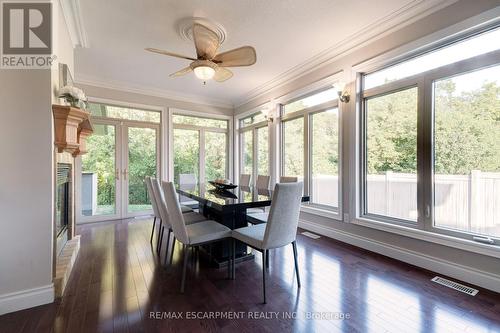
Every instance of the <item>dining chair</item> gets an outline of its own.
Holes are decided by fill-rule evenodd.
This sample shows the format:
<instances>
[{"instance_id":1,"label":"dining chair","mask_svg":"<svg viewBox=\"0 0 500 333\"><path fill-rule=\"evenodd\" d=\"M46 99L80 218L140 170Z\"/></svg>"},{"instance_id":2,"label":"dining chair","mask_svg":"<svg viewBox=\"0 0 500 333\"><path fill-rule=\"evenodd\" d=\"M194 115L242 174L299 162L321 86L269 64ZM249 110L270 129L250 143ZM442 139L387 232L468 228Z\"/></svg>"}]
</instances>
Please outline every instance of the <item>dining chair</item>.
<instances>
[{"instance_id":1,"label":"dining chair","mask_svg":"<svg viewBox=\"0 0 500 333\"><path fill-rule=\"evenodd\" d=\"M299 273L296 244L296 235L298 226L299 216L303 187L303 182L297 183L280 183L276 184L269 213L269 218L267 224L260 224L236 229L232 231L233 242L232 247L232 277L235 278L235 267L234 262L235 240L238 240L259 251L262 252L263 272L263 299L266 304L266 270L268 259L266 254L268 250L278 248L292 243L295 266L295 271L298 288L301 286Z\"/></svg>"},{"instance_id":2,"label":"dining chair","mask_svg":"<svg viewBox=\"0 0 500 333\"><path fill-rule=\"evenodd\" d=\"M179 174L179 185L184 188L183 189L187 190L191 190L195 188L197 186L198 182L196 175L197 174ZM198 209L199 203L185 196L179 196L180 201L186 206L188 206L194 209Z\"/></svg>"},{"instance_id":3,"label":"dining chair","mask_svg":"<svg viewBox=\"0 0 500 333\"><path fill-rule=\"evenodd\" d=\"M189 248L212 243L227 239L231 237L231 229L213 220L206 220L191 224L186 223L185 214L182 214L179 203L176 196L176 192L172 182L163 182L164 191L166 202L166 206L168 210L168 217L174 233L172 252L173 253L176 239L183 245L183 267L180 293L184 293L185 287L186 273L188 258ZM231 265L234 261L229 260L228 265L228 278L231 278ZM234 257L231 252L231 257Z\"/></svg>"},{"instance_id":4,"label":"dining chair","mask_svg":"<svg viewBox=\"0 0 500 333\"><path fill-rule=\"evenodd\" d=\"M147 176L149 177L145 177L145 181L147 189L147 192L150 199L153 211L154 218L151 232L150 243L151 243L153 238L156 222L158 218L159 223L160 227L158 229L158 238L161 228L161 218L158 209L155 196L153 192L151 181L151 177Z\"/></svg>"},{"instance_id":5,"label":"dining chair","mask_svg":"<svg viewBox=\"0 0 500 333\"><path fill-rule=\"evenodd\" d=\"M250 182L251 176L250 174L241 174L240 177L239 182L239 186L250 186Z\"/></svg>"},{"instance_id":6,"label":"dining chair","mask_svg":"<svg viewBox=\"0 0 500 333\"><path fill-rule=\"evenodd\" d=\"M280 183L294 183L298 182L298 177L290 176L281 176L280 179Z\"/></svg>"},{"instance_id":7,"label":"dining chair","mask_svg":"<svg viewBox=\"0 0 500 333\"><path fill-rule=\"evenodd\" d=\"M258 175L257 177L256 184L256 188L259 189L269 189L270 180L270 176L264 175Z\"/></svg>"},{"instance_id":8,"label":"dining chair","mask_svg":"<svg viewBox=\"0 0 500 333\"><path fill-rule=\"evenodd\" d=\"M260 175L258 175L257 178L256 182L256 186L255 186L257 190L269 190L270 176ZM265 207L260 207L256 208L248 208L246 211L247 215L250 214L258 214L263 213L267 210L266 209Z\"/></svg>"},{"instance_id":9,"label":"dining chair","mask_svg":"<svg viewBox=\"0 0 500 333\"><path fill-rule=\"evenodd\" d=\"M170 223L168 219L168 211L162 211L166 208L165 203L164 194L161 188L158 180L152 178L151 183L153 192L157 205L158 211L160 215L163 225L160 225L158 241L157 242L157 252L160 253L163 239L164 231L166 227L168 231L167 246L167 252L170 238L170 233L172 229ZM187 211L187 210L182 214L186 215L186 219L187 223L195 223L199 221L205 220L204 216L191 210Z\"/></svg>"}]
</instances>

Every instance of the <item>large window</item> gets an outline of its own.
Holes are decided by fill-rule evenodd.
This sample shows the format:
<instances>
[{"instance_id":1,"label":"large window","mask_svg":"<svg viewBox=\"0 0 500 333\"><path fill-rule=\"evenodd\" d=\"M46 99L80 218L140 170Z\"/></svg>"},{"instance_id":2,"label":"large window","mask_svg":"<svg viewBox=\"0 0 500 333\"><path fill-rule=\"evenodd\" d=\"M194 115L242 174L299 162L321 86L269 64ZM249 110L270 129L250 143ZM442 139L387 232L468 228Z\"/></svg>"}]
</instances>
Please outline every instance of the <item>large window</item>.
<instances>
[{"instance_id":1,"label":"large window","mask_svg":"<svg viewBox=\"0 0 500 333\"><path fill-rule=\"evenodd\" d=\"M282 106L281 129L281 175L298 177L299 181L304 181L304 191L311 196L309 206L338 211L340 187L339 178L339 134L339 113L337 95L335 89L329 88L310 94L305 97L294 100Z\"/></svg>"},{"instance_id":2,"label":"large window","mask_svg":"<svg viewBox=\"0 0 500 333\"><path fill-rule=\"evenodd\" d=\"M381 70L362 76L362 120L361 215L373 219L413 226L420 229L492 243L499 243L500 234L500 130L500 54L498 41L500 29L495 29L460 41Z\"/></svg>"},{"instance_id":3,"label":"large window","mask_svg":"<svg viewBox=\"0 0 500 333\"><path fill-rule=\"evenodd\" d=\"M259 112L239 120L240 144L240 174L251 174L251 183L255 183L258 175L269 175L269 151L268 128L267 119Z\"/></svg>"},{"instance_id":4,"label":"large window","mask_svg":"<svg viewBox=\"0 0 500 333\"><path fill-rule=\"evenodd\" d=\"M223 119L216 119L200 117L188 115L174 114L172 118L173 124L174 182L179 183L179 175L184 174L194 174L197 182L205 182L219 178L227 178L228 174L228 121Z\"/></svg>"}]
</instances>

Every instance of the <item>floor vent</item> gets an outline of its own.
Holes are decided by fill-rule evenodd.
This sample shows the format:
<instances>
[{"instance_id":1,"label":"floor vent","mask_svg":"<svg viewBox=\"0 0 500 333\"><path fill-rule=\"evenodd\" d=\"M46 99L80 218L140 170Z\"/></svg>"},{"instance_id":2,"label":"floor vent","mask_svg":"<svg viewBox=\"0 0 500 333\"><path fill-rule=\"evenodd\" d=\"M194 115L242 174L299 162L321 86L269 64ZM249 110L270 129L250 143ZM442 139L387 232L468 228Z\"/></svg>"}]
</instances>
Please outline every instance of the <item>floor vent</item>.
<instances>
[{"instance_id":1,"label":"floor vent","mask_svg":"<svg viewBox=\"0 0 500 333\"><path fill-rule=\"evenodd\" d=\"M455 290L465 293L469 295L474 296L479 292L478 290L461 284L447 279L442 277L437 276L433 278L432 277L431 281L442 285Z\"/></svg>"},{"instance_id":2,"label":"floor vent","mask_svg":"<svg viewBox=\"0 0 500 333\"><path fill-rule=\"evenodd\" d=\"M310 232L305 231L307 232L302 232L301 234L310 238L314 239L318 239L322 236L316 235L318 234L314 234Z\"/></svg>"}]
</instances>

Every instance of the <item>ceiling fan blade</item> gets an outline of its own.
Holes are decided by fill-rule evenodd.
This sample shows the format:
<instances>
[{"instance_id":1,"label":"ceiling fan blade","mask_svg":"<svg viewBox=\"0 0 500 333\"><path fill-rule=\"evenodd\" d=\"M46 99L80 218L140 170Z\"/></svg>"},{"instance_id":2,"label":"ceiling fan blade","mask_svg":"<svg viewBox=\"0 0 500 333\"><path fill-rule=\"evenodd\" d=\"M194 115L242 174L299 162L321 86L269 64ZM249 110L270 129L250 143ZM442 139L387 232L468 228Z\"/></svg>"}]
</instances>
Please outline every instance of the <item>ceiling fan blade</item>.
<instances>
[{"instance_id":1,"label":"ceiling fan blade","mask_svg":"<svg viewBox=\"0 0 500 333\"><path fill-rule=\"evenodd\" d=\"M249 66L255 64L256 60L256 52L254 48L250 46L245 46L228 51L227 51L217 55L212 60L220 66L227 67Z\"/></svg>"},{"instance_id":2,"label":"ceiling fan blade","mask_svg":"<svg viewBox=\"0 0 500 333\"><path fill-rule=\"evenodd\" d=\"M187 67L180 70L169 75L171 77L177 77L185 75L191 72L192 70L192 68L191 67Z\"/></svg>"},{"instance_id":3,"label":"ceiling fan blade","mask_svg":"<svg viewBox=\"0 0 500 333\"><path fill-rule=\"evenodd\" d=\"M151 52L169 56L185 59L193 61L197 60L197 59L190 57L185 56L170 52L154 48L147 48L144 50Z\"/></svg>"},{"instance_id":4,"label":"ceiling fan blade","mask_svg":"<svg viewBox=\"0 0 500 333\"><path fill-rule=\"evenodd\" d=\"M215 56L218 49L220 45L219 39L216 33L201 24L195 23L192 29L193 33L193 37L196 49L198 59L203 60L211 60Z\"/></svg>"},{"instance_id":5,"label":"ceiling fan blade","mask_svg":"<svg viewBox=\"0 0 500 333\"><path fill-rule=\"evenodd\" d=\"M222 82L227 80L231 78L233 75L232 71L223 67L218 67L215 72L213 79L218 82Z\"/></svg>"}]
</instances>

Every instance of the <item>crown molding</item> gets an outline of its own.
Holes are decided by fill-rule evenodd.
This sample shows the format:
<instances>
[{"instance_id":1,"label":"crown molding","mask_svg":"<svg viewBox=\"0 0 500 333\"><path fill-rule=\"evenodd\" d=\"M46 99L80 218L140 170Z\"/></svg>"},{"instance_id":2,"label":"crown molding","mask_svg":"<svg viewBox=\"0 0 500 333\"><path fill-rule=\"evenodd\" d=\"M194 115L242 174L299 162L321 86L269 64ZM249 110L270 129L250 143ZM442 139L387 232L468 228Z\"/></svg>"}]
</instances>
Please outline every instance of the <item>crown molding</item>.
<instances>
[{"instance_id":1,"label":"crown molding","mask_svg":"<svg viewBox=\"0 0 500 333\"><path fill-rule=\"evenodd\" d=\"M295 66L262 85L251 90L236 100L234 104L236 108L248 103L262 96L272 90L276 89L312 72L322 66L329 64L350 53L386 36L391 33L458 1L459 0L413 0L413 1L388 15L376 21L325 50L303 62Z\"/></svg>"},{"instance_id":2,"label":"crown molding","mask_svg":"<svg viewBox=\"0 0 500 333\"><path fill-rule=\"evenodd\" d=\"M169 99L174 101L191 103L220 108L233 109L233 105L230 101L191 94L182 93L161 89L151 87L135 86L128 83L117 81L104 81L104 80L76 73L75 83L80 84L109 89L132 93Z\"/></svg>"},{"instance_id":3,"label":"crown molding","mask_svg":"<svg viewBox=\"0 0 500 333\"><path fill-rule=\"evenodd\" d=\"M68 30L73 47L77 47L88 48L89 44L86 31L84 26L82 13L79 0L60 0L61 6Z\"/></svg>"}]
</instances>

